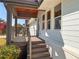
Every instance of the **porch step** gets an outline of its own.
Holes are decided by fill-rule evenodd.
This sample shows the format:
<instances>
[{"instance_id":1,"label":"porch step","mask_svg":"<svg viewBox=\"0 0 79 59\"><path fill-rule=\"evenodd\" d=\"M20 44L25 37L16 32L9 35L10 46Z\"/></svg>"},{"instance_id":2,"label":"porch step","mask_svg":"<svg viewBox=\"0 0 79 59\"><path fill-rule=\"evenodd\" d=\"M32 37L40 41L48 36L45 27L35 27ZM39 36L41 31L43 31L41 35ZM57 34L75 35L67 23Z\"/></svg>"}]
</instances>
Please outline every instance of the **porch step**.
<instances>
[{"instance_id":1,"label":"porch step","mask_svg":"<svg viewBox=\"0 0 79 59\"><path fill-rule=\"evenodd\" d=\"M43 48L47 46L43 43L40 44L34 45L32 45L33 50L35 47L35 49L38 48Z\"/></svg>"},{"instance_id":2,"label":"porch step","mask_svg":"<svg viewBox=\"0 0 79 59\"><path fill-rule=\"evenodd\" d=\"M37 53L32 55L32 57L33 59L36 58L48 57L49 57L49 53L47 52L42 52L44 53L40 52L42 53Z\"/></svg>"},{"instance_id":3,"label":"porch step","mask_svg":"<svg viewBox=\"0 0 79 59\"><path fill-rule=\"evenodd\" d=\"M36 53L40 53L47 52L49 50L46 48L37 48L39 49L35 48L37 49L32 49L32 53L35 54Z\"/></svg>"},{"instance_id":4,"label":"porch step","mask_svg":"<svg viewBox=\"0 0 79 59\"><path fill-rule=\"evenodd\" d=\"M35 45L43 43L46 43L43 41L34 41L33 40L32 45L36 44Z\"/></svg>"},{"instance_id":5,"label":"porch step","mask_svg":"<svg viewBox=\"0 0 79 59\"><path fill-rule=\"evenodd\" d=\"M31 58L34 59L52 59L48 57L41 57L39 58Z\"/></svg>"},{"instance_id":6,"label":"porch step","mask_svg":"<svg viewBox=\"0 0 79 59\"><path fill-rule=\"evenodd\" d=\"M44 41L33 41L32 44L32 59L50 59L50 54L49 56L48 48L46 48L46 45Z\"/></svg>"}]
</instances>

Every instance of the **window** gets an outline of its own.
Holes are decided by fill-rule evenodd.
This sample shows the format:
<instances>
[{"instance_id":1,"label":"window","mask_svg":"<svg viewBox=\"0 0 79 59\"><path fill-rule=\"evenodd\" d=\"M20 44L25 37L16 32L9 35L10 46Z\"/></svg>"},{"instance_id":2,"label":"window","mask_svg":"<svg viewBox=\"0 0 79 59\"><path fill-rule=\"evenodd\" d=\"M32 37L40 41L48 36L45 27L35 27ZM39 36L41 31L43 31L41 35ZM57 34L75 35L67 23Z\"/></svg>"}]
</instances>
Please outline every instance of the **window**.
<instances>
[{"instance_id":1,"label":"window","mask_svg":"<svg viewBox=\"0 0 79 59\"><path fill-rule=\"evenodd\" d=\"M44 24L45 26L45 15L43 15L42 18L42 28L43 30L45 28Z\"/></svg>"},{"instance_id":2,"label":"window","mask_svg":"<svg viewBox=\"0 0 79 59\"><path fill-rule=\"evenodd\" d=\"M51 13L49 10L47 13L47 29L50 29L50 25Z\"/></svg>"},{"instance_id":3,"label":"window","mask_svg":"<svg viewBox=\"0 0 79 59\"><path fill-rule=\"evenodd\" d=\"M55 29L61 29L61 3L57 5L54 10L55 18Z\"/></svg>"}]
</instances>

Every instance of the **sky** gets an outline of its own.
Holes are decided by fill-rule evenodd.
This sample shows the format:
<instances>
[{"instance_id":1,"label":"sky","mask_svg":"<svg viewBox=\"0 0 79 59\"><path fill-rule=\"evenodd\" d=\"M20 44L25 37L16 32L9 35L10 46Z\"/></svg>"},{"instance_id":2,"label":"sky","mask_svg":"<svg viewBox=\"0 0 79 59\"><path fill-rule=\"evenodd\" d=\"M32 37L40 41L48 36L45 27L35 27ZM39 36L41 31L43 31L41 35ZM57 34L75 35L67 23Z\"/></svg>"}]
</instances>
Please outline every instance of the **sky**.
<instances>
[{"instance_id":1,"label":"sky","mask_svg":"<svg viewBox=\"0 0 79 59\"><path fill-rule=\"evenodd\" d=\"M4 20L5 22L7 18L7 13L5 8L3 4L4 3L0 3L0 18ZM18 19L18 23L22 25L26 23L25 22L24 19ZM12 25L14 25L14 19L12 19Z\"/></svg>"}]
</instances>

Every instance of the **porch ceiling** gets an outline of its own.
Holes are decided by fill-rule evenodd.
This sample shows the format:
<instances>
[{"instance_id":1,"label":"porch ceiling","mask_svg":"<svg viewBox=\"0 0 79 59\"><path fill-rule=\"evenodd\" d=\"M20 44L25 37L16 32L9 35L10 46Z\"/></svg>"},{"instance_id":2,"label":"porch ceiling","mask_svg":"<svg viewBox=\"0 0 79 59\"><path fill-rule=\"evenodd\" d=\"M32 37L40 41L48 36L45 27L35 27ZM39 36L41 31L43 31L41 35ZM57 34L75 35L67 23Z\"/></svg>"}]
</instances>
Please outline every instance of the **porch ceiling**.
<instances>
[{"instance_id":1,"label":"porch ceiling","mask_svg":"<svg viewBox=\"0 0 79 59\"><path fill-rule=\"evenodd\" d=\"M32 8L27 8L29 7L24 8L22 7L19 7L15 8L17 15L18 18L36 18L38 13L38 9Z\"/></svg>"}]
</instances>

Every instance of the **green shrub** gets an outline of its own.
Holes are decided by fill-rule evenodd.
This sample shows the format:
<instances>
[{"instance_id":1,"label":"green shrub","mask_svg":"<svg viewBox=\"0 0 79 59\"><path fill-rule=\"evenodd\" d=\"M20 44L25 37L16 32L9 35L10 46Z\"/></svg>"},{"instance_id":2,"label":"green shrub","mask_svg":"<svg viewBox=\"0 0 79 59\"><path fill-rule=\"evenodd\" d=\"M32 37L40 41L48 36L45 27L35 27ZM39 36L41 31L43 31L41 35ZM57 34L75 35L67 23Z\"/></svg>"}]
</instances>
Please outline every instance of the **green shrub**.
<instances>
[{"instance_id":1,"label":"green shrub","mask_svg":"<svg viewBox=\"0 0 79 59\"><path fill-rule=\"evenodd\" d=\"M0 59L17 59L19 55L20 51L21 50L14 45L10 45L0 48Z\"/></svg>"}]
</instances>

